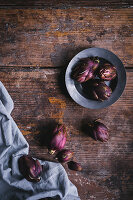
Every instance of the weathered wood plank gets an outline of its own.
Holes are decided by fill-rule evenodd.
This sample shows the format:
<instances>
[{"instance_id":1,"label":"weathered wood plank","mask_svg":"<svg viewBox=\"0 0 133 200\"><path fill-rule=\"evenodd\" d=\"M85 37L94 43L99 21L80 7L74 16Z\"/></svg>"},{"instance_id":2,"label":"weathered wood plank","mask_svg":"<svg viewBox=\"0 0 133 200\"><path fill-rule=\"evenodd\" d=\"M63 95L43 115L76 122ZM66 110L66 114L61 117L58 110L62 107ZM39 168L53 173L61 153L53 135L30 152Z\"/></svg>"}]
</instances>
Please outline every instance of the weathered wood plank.
<instances>
[{"instance_id":1,"label":"weathered wood plank","mask_svg":"<svg viewBox=\"0 0 133 200\"><path fill-rule=\"evenodd\" d=\"M49 7L54 8L61 8L65 9L71 7L71 8L76 7L111 7L115 8L122 7L129 7L133 4L132 0L104 0L100 1L94 0L75 0L77 1L71 0L59 0L61 1L55 0L44 1L42 0L30 0L26 1L20 0L1 0L0 2L0 6L5 6L7 9L8 5L10 7L12 6L17 7L21 6L19 7L25 6L23 7L34 8L38 7L41 8L45 8Z\"/></svg>"},{"instance_id":2,"label":"weathered wood plank","mask_svg":"<svg viewBox=\"0 0 133 200\"><path fill-rule=\"evenodd\" d=\"M115 53L123 62L127 67L131 67L133 63L133 44L132 40L133 16L133 8L110 9L98 8L79 8L75 9L69 8L64 10L60 9L33 10L29 9L0 9L0 16L0 64L2 66L31 66L51 67L66 66L74 55L85 48L94 47L99 47L108 49Z\"/></svg>"},{"instance_id":3,"label":"weathered wood plank","mask_svg":"<svg viewBox=\"0 0 133 200\"><path fill-rule=\"evenodd\" d=\"M82 200L94 199L98 200L109 199L107 200L118 199L124 200L126 199L130 200L132 196L133 184L132 174L133 164L132 160L133 156L133 142L132 128L133 120L132 116L133 112L133 92L132 88L133 82L133 71L128 69L127 76L127 85L123 95L117 102L108 108L99 110L92 110L84 108L78 105L70 98L65 90L63 72L61 69L25 69L24 71L14 68L9 67L9 71L5 68L0 68L0 79L6 87L14 100L15 106L12 115L18 125L25 136L30 145L30 153L34 156L43 159L54 161L53 157L48 155L46 147L42 145L41 141L45 138L48 133L49 128L56 122L62 122L68 126L71 132L70 136L68 138L66 146L74 151L75 155L74 159L81 163L83 167L83 171L79 173L68 170L67 165L64 165L71 180L78 188L80 196ZM95 119L100 118L107 125L110 130L110 140L106 143L97 142L90 138L86 130L87 122L91 119Z\"/></svg>"}]
</instances>

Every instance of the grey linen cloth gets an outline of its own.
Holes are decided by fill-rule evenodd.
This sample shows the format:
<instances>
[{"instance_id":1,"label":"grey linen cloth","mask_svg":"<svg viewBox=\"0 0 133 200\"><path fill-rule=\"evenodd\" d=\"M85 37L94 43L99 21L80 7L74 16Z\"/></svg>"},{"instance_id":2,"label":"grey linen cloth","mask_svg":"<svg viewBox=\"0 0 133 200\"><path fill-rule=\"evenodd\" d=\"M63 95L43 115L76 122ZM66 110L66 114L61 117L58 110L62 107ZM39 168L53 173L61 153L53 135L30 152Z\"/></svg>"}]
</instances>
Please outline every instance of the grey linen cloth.
<instances>
[{"instance_id":1,"label":"grey linen cloth","mask_svg":"<svg viewBox=\"0 0 133 200\"><path fill-rule=\"evenodd\" d=\"M43 198L49 197L53 197L60 200L79 200L78 193L76 188L71 182L68 178L65 170L61 164L52 162L45 161L39 160L43 166L43 170L42 177L41 181L37 183L33 183L26 180L19 171L18 166L18 158L24 154L29 154L29 146L27 142L14 121L10 114L12 112L14 105L12 100L9 94L2 83L0 81L0 141L0 200L37 200Z\"/></svg>"}]
</instances>

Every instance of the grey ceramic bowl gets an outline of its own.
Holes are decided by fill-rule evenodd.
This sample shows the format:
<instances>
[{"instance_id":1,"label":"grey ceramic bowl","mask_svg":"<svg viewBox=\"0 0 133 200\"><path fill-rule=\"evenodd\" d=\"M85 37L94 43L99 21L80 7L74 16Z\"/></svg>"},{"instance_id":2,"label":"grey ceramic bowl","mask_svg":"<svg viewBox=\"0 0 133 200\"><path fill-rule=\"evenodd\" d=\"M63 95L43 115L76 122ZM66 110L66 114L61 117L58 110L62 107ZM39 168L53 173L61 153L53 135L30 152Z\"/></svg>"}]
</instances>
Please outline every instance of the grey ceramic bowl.
<instances>
[{"instance_id":1,"label":"grey ceramic bowl","mask_svg":"<svg viewBox=\"0 0 133 200\"><path fill-rule=\"evenodd\" d=\"M67 68L65 76L65 81L67 89L69 94L75 102L84 107L92 109L98 109L107 107L111 105L119 99L123 92L126 84L126 72L122 62L121 61L117 56L110 51L102 48L88 48L90 49L86 49L78 53L70 62ZM73 68L78 61L83 58L87 58L85 57L99 57L101 61L100 62L103 60L105 60L111 63L116 67L117 71L117 76L114 80L110 81L106 81L105 83L111 87L113 92L112 93L112 94L108 100L102 101L92 100L88 98L87 94L85 94L83 89L82 84L79 83L71 78L71 73Z\"/></svg>"}]
</instances>

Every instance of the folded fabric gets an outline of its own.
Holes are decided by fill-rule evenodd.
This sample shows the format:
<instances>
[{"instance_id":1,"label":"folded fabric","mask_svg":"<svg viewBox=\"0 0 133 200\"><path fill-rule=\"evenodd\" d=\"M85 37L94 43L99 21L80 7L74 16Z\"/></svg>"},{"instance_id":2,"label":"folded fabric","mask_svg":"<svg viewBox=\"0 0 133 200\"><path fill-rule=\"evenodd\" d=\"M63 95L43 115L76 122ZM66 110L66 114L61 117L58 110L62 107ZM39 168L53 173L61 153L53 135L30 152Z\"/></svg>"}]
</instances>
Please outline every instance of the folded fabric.
<instances>
[{"instance_id":1,"label":"folded fabric","mask_svg":"<svg viewBox=\"0 0 133 200\"><path fill-rule=\"evenodd\" d=\"M61 164L57 163L39 160L43 167L43 171L41 180L37 183L33 183L26 180L19 171L18 166L18 158L23 155L29 153L29 146L10 114L12 112L14 105L12 100L10 96L2 83L0 81L0 141L0 200L36 200L48 197L53 197L54 199L69 200L79 200L78 193L76 188L71 182L68 178L67 174L65 170Z\"/></svg>"}]
</instances>

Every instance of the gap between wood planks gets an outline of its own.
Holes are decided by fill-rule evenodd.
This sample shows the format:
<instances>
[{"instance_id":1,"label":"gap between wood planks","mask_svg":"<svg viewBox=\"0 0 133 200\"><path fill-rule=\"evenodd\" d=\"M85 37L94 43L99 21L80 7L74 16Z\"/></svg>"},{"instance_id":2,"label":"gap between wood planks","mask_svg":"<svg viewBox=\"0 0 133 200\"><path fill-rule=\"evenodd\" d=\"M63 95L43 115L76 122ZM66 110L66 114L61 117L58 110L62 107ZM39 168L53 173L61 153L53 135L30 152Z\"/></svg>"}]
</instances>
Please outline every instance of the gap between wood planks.
<instances>
[{"instance_id":1,"label":"gap between wood planks","mask_svg":"<svg viewBox=\"0 0 133 200\"><path fill-rule=\"evenodd\" d=\"M100 1L94 0L90 1L86 0L79 0L75 1L69 0L52 1L54 0L44 1L41 0L37 1L32 0L26 1L18 0L16 4L16 1L12 1L12 2L8 0L7 1L1 0L0 5L0 7L7 9L11 7L14 8L29 8L34 9L39 8L43 9L48 8L57 9L61 8L60 9L74 8L89 7L112 8L123 8L132 7L133 3L131 0L114 0L116 1L110 0L104 0Z\"/></svg>"},{"instance_id":2,"label":"gap between wood planks","mask_svg":"<svg viewBox=\"0 0 133 200\"><path fill-rule=\"evenodd\" d=\"M50 67L40 66L42 67L34 66L0 66L0 71L6 72L6 71L10 72L11 71L18 72L16 71L28 72L32 71L30 72L34 71L32 72L36 71L40 71L46 69L46 70L49 69L60 69L58 70L62 69L66 69L68 67L66 66L67 67L62 66L58 67ZM133 69L133 66L129 67L125 67L126 71L129 72L131 71L132 73Z\"/></svg>"}]
</instances>

